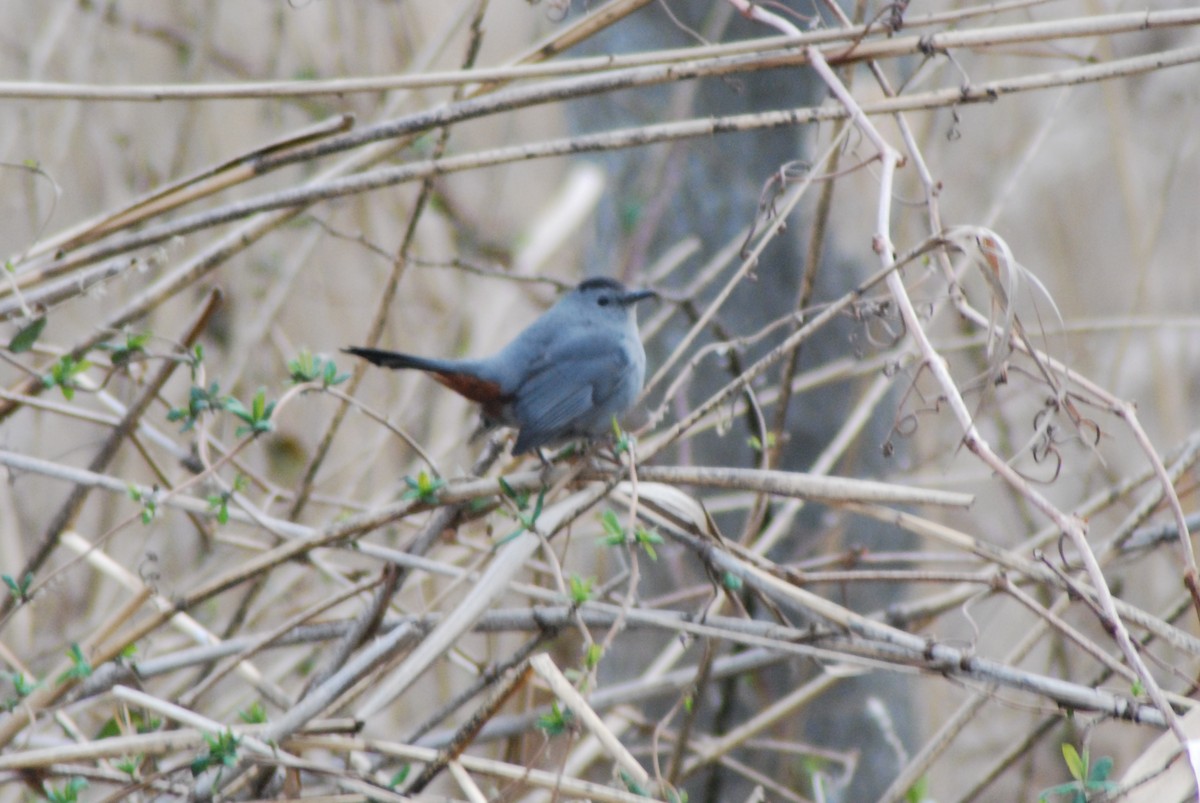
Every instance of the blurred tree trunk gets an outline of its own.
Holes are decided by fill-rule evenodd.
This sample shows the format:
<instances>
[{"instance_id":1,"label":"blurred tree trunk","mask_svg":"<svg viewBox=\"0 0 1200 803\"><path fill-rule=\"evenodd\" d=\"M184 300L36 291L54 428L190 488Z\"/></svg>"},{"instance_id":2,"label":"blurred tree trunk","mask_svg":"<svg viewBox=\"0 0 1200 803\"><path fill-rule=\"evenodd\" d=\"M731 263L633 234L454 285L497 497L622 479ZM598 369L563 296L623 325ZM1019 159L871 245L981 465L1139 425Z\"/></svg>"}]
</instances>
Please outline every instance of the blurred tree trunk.
<instances>
[{"instance_id":1,"label":"blurred tree trunk","mask_svg":"<svg viewBox=\"0 0 1200 803\"><path fill-rule=\"evenodd\" d=\"M814 130L785 128L588 156L606 169L610 186L596 217L585 260L590 273L643 280L642 271L662 252L686 236L700 237L701 253L679 270L667 285L680 288L696 268L734 238L753 220L766 184L784 165L808 158ZM578 133L682 119L791 108L819 103L825 87L806 69L788 69L610 95L567 104L571 127ZM902 742L912 744L911 690L901 676L877 673L837 683L819 702L769 735L802 741L818 748L859 751L858 766L850 783L826 799L875 800L899 769L899 757L866 707L870 697L882 701ZM757 331L765 322L794 310L805 266L814 202L823 185L817 183L789 222L789 229L768 248L751 280L743 282L717 318L733 337ZM724 3L669 4L677 20L672 20L660 5L651 5L589 45L594 53L624 53L697 44L681 24L715 42L775 33L744 21ZM791 399L779 461L780 468L804 471L841 425L856 388L845 385ZM812 677L813 666L794 660L769 675L769 689L733 681L712 691L701 715L716 732L727 730ZM824 511L810 506L770 557L781 563L852 547L903 549L904 535L867 522L852 519L834 540L815 541L813 524ZM700 464L754 466L761 458L749 444L751 430L741 420L726 434L695 439L691 459ZM875 266L850 264L826 250L815 279L815 302L843 294ZM767 750L737 756L778 781L809 795L807 777L813 764ZM691 801L743 800L749 783L729 772L693 778L687 787ZM801 353L800 369L844 356L853 349L850 325L833 325ZM833 594L859 611L876 610L896 597L891 587L858 585ZM886 470L879 448L873 448L838 466L838 473L872 477ZM691 398L704 398L731 378L712 358L703 364ZM679 576L650 566L640 591L643 598L679 586ZM737 537L745 525L744 514L719 519L724 534ZM883 443L888 422L875 422L863 439L873 447ZM688 323L678 316L674 328L658 341L669 345L683 334ZM775 337L743 357L747 362L779 341ZM648 375L666 353L650 354ZM709 291L710 296L734 269L732 265ZM771 385L779 382L779 369L770 374ZM776 412L767 408L765 417L769 426ZM770 616L747 601L755 615Z\"/></svg>"}]
</instances>

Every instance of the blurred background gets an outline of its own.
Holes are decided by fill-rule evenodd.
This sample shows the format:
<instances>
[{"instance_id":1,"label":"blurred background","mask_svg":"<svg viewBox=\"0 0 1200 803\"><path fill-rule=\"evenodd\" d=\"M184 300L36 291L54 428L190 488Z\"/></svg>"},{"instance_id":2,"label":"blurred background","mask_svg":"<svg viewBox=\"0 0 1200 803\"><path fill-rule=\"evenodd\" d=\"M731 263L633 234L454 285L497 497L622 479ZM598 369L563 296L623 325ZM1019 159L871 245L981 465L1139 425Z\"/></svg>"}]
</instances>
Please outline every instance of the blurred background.
<instances>
[{"instance_id":1,"label":"blurred background","mask_svg":"<svg viewBox=\"0 0 1200 803\"><path fill-rule=\"evenodd\" d=\"M323 178L671 123L839 105L807 65L754 69L633 88L572 89L571 63L774 38L781 30L723 3L403 2L10 2L0 5L0 240L8 265L0 322L0 450L60 467L89 468L118 482L80 497L52 468L9 467L0 492L0 572L17 583L37 560L28 600L15 591L0 623L7 700L20 699L18 676L44 678L130 599L131 587L83 559L64 534L82 535L159 599L179 599L275 544L273 528L214 519L223 504L317 529L398 500L422 472L454 479L470 473L482 446L474 408L425 377L357 367L339 348L368 343L429 356L478 356L494 352L568 286L594 275L658 289L664 302L641 311L651 375L668 368L626 424L649 444L793 331L795 310L810 318L875 273L880 170L871 141L831 120L484 165L247 217L210 220L133 250L100 249L242 199L274 198ZM1045 86L979 103L930 103L905 113L910 141L890 116L872 118L906 160L894 183L890 239L901 255L938 241L913 146L931 175L943 228L973 227L943 264L929 252L905 265L903 281L939 353L946 357L983 437L1061 511L1086 515L1096 544L1171 514L1152 504L1151 462L1110 400L1129 401L1189 512L1196 433L1200 227L1200 73L1193 62L1082 84L1056 73L1200 46L1196 20L1104 36L1070 37L1053 26L1140 10L1119 2L934 3L910 7L897 31L882 32L894 6L843 6L847 18L876 23L864 45L944 32L1029 28L1029 38L944 52L886 54L877 64L894 91L909 96L1042 75ZM794 657L694 688L693 748L699 751L815 677L838 680L725 754L674 776L691 801L764 799L1027 799L1070 778L1061 743L1115 759L1115 779L1160 731L1087 714L1068 719L1051 699L907 666L868 669ZM815 471L975 494L971 509L921 511L982 541L1027 557L1048 520L969 451L885 290L879 284L699 428L657 453L657 463ZM798 571L861 570L810 589L864 615L921 600L929 609L895 625L1041 675L1131 693L1125 678L1095 680L1104 664L1056 630L1016 657L1009 650L1042 618L982 582L966 593L960 580L987 560L829 506L804 506L743 491L699 494L723 536L750 546L769 533L763 560ZM381 568L377 559L342 547L313 562L282 563L188 611L216 638L265 633ZM1076 411L1046 408L1051 392L1035 362L996 345L949 301L959 292L985 316L1007 314L970 251L985 228L1026 272L1008 299L1034 344L1105 393L1070 384ZM308 153L269 173L249 154L318 126L352 131L557 79L565 93L327 155ZM528 636L500 631L466 636L410 691L365 725L365 734L401 741ZM1195 635L1178 544L1165 543L1104 563L1120 599ZM705 566L670 542L640 561L636 605L702 614L713 589ZM6 734L5 753L97 738L118 705L101 696L47 705L34 726ZM207 663L145 680L145 689L229 724L264 695L234 674L192 700ZM436 74L543 62L546 42L562 48L540 76L304 95L304 81ZM670 761L685 693L629 704L628 745L645 766ZM449 566L479 567L514 523L496 516L454 519L429 554ZM297 698L328 655L320 643L300 643L253 659L281 693L266 702L268 720ZM676 635L630 628L598 664L595 689L643 679ZM477 742L467 752L556 772L576 746L533 729ZM600 525L589 515L561 548L562 571L614 582L613 600L624 600L623 559L595 545ZM389 617L451 611L465 584L418 573L384 606ZM168 358L181 362L143 415L140 433L97 464L113 424ZM207 514L152 510L127 484L172 488L219 461L189 493L211 504ZM180 207L114 221L104 236L79 228L197 173ZM1146 638L1161 683L1186 697L1200 655ZM244 418L202 409L204 400L238 399L249 412L258 393L280 403L268 432L247 440ZM0 764L10 801L88 773L58 764L25 776ZM763 6L806 33L840 25L828 5ZM972 700L982 703L910 782L894 788L904 769ZM207 86L215 97L86 97L85 88ZM840 66L826 53L861 106L886 97L864 62ZM336 384L289 396L301 359L336 362ZM137 643L140 660L175 653L198 640L162 625ZM402 550L436 513L393 521L364 538ZM1114 656L1117 652L1086 605L1065 605L1062 614ZM583 638L571 630L545 644L562 667L579 665ZM775 621L779 613L749 592L723 615ZM319 621L353 620L369 604L364 593L317 615ZM220 96L219 84L286 82L253 98ZM684 662L697 665L741 647L696 642ZM520 783L487 781L487 799L526 799ZM550 698L523 691L506 712L542 711ZM522 582L553 588L554 567L537 562ZM428 728L427 740L461 725L470 706ZM97 769L84 797L121 789ZM372 755L363 777L391 776L397 766ZM1063 589L1038 583L1027 589L1049 608ZM611 25L586 28L611 6L633 10ZM612 765L598 760L579 775L608 784ZM518 609L535 599L514 586L504 603ZM202 360L184 335L199 318ZM1154 11L1193 11L1184 0L1154 4ZM334 780L308 780L303 789L331 791ZM202 313L214 287L222 298L211 316ZM868 578L871 567L911 573ZM430 788L459 799L444 778ZM1058 556L1054 536L1037 545Z\"/></svg>"}]
</instances>

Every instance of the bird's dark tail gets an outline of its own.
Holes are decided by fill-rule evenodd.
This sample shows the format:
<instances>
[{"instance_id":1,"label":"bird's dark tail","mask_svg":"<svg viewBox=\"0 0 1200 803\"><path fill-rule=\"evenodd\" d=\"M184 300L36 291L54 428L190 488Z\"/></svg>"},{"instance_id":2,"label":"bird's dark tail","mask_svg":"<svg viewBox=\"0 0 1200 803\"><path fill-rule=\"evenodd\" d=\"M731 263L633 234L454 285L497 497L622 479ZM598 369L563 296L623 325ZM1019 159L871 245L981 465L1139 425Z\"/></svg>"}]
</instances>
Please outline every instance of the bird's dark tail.
<instances>
[{"instance_id":1,"label":"bird's dark tail","mask_svg":"<svg viewBox=\"0 0 1200 803\"><path fill-rule=\"evenodd\" d=\"M378 366L395 369L414 369L436 373L446 373L455 371L455 366L443 360L429 359L403 353L373 348L350 347L341 349L346 353L363 358Z\"/></svg>"},{"instance_id":2,"label":"bird's dark tail","mask_svg":"<svg viewBox=\"0 0 1200 803\"><path fill-rule=\"evenodd\" d=\"M347 353L361 357L379 366L395 369L414 369L427 372L433 379L470 400L483 404L485 417L495 421L505 420L504 406L511 400L505 395L497 382L479 376L478 363L425 358L398 352L369 348L352 347L343 349Z\"/></svg>"}]
</instances>

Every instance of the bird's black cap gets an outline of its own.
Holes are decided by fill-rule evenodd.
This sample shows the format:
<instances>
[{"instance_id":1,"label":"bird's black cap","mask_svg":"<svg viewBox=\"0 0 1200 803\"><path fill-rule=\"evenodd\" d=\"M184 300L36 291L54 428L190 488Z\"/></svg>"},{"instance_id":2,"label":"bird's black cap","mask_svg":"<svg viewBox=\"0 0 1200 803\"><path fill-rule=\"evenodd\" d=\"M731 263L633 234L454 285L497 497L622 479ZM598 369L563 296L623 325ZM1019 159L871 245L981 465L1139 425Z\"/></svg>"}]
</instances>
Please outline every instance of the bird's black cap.
<instances>
[{"instance_id":1,"label":"bird's black cap","mask_svg":"<svg viewBox=\"0 0 1200 803\"><path fill-rule=\"evenodd\" d=\"M577 290L610 289L623 292L626 288L622 283L613 279L604 277L586 279L577 286Z\"/></svg>"}]
</instances>

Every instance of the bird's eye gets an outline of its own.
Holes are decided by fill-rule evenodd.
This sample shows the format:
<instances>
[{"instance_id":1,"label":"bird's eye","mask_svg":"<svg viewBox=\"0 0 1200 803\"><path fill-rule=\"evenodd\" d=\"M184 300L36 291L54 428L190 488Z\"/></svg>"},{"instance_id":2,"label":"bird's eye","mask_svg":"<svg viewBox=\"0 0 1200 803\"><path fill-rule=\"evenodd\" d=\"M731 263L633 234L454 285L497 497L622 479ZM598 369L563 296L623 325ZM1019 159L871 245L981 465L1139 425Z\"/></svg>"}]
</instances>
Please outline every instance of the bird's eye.
<instances>
[{"instance_id":1,"label":"bird's eye","mask_svg":"<svg viewBox=\"0 0 1200 803\"><path fill-rule=\"evenodd\" d=\"M609 305L610 301L609 297L605 296L601 296L597 301L598 305L603 307Z\"/></svg>"}]
</instances>

